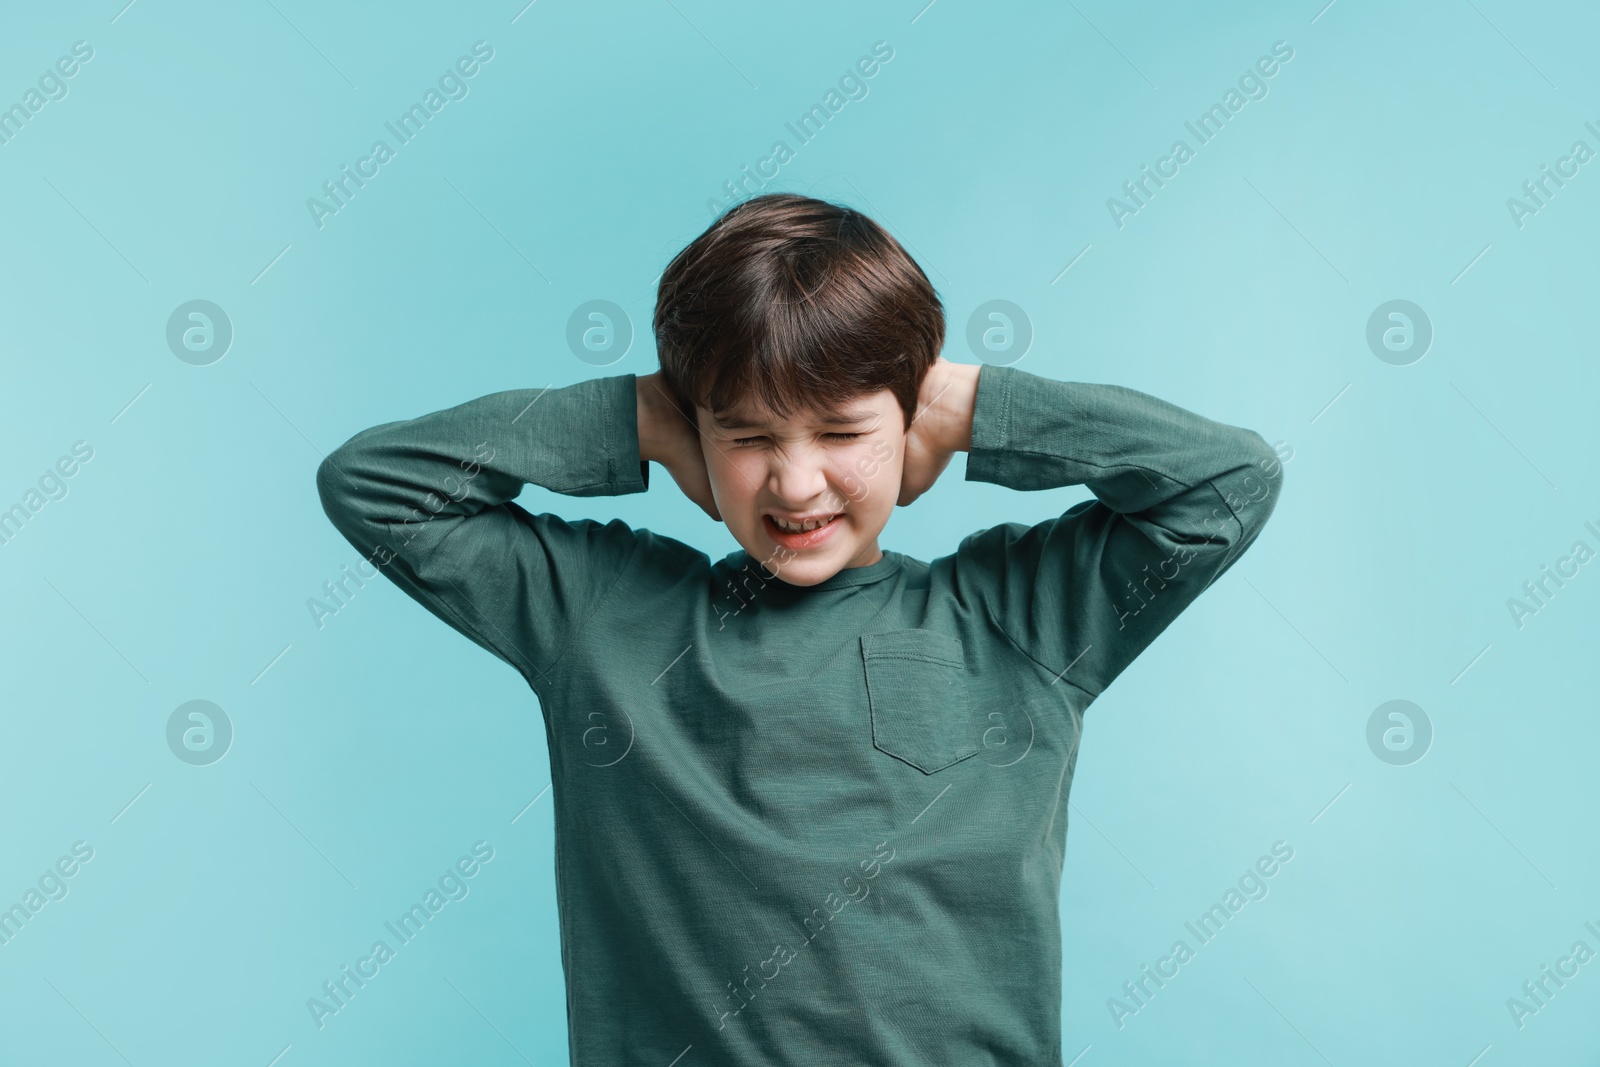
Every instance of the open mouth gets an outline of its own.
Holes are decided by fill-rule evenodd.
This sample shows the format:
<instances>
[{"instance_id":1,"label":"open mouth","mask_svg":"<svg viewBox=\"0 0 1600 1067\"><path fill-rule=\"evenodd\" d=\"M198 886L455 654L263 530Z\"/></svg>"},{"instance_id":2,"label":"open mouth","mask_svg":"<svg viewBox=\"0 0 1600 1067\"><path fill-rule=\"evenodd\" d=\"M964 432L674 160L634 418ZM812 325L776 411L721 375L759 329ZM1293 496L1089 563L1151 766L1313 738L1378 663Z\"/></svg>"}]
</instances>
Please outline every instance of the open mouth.
<instances>
[{"instance_id":1,"label":"open mouth","mask_svg":"<svg viewBox=\"0 0 1600 1067\"><path fill-rule=\"evenodd\" d=\"M803 521L794 521L786 518L781 520L768 512L762 516L763 525L768 536L776 543L786 548L801 549L814 547L830 537L839 524L842 513L820 516L813 516Z\"/></svg>"}]
</instances>

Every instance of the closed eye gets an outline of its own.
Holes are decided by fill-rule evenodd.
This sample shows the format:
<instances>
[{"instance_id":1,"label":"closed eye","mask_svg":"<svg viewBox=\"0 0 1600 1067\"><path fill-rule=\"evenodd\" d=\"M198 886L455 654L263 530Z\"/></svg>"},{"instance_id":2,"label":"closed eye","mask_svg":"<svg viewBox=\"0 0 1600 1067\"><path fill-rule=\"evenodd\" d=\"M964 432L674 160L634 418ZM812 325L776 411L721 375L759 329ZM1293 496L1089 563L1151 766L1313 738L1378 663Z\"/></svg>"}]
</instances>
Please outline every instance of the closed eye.
<instances>
[{"instance_id":1,"label":"closed eye","mask_svg":"<svg viewBox=\"0 0 1600 1067\"><path fill-rule=\"evenodd\" d=\"M864 435L862 432L837 432L833 433L826 433L822 436L833 440L844 441L854 440ZM732 443L740 446L757 444L767 439L763 436L733 438Z\"/></svg>"}]
</instances>

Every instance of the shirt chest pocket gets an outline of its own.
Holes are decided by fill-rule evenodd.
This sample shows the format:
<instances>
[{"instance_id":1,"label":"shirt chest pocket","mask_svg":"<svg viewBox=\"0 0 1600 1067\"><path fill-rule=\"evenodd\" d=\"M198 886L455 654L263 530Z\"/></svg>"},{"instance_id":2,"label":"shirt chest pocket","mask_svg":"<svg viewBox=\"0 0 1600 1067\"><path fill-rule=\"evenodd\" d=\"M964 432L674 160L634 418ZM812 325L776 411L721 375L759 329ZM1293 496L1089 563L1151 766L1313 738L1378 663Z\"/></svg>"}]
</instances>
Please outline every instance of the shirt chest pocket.
<instances>
[{"instance_id":1,"label":"shirt chest pocket","mask_svg":"<svg viewBox=\"0 0 1600 1067\"><path fill-rule=\"evenodd\" d=\"M911 629L862 635L860 641L866 681L873 746L929 775L976 754L981 745L972 717L962 643L956 638L930 630Z\"/></svg>"}]
</instances>

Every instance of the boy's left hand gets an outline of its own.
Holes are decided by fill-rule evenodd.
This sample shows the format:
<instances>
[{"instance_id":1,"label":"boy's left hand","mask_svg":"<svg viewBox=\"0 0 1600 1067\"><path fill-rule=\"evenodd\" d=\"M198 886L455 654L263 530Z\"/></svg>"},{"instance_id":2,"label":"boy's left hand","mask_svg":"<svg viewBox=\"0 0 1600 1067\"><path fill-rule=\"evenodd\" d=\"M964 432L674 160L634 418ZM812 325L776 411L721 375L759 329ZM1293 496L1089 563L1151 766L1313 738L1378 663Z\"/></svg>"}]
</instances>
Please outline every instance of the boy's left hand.
<instances>
[{"instance_id":1,"label":"boy's left hand","mask_svg":"<svg viewBox=\"0 0 1600 1067\"><path fill-rule=\"evenodd\" d=\"M980 366L953 363L939 356L926 374L919 390L918 408L904 439L904 459L898 505L909 505L930 488L947 467L955 452L970 449L972 417Z\"/></svg>"}]
</instances>

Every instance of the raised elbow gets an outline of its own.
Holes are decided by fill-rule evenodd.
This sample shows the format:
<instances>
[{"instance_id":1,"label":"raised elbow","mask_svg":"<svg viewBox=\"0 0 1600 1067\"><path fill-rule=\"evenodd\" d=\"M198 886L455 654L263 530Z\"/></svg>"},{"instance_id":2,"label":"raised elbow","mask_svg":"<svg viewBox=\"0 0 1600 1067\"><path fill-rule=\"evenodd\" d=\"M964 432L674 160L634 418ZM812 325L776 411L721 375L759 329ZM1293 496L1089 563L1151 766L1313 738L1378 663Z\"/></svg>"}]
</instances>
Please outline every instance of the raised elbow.
<instances>
[{"instance_id":1,"label":"raised elbow","mask_svg":"<svg viewBox=\"0 0 1600 1067\"><path fill-rule=\"evenodd\" d=\"M1242 526L1245 541L1252 540L1268 520L1275 509L1283 485L1285 455L1254 431L1249 430L1251 461L1233 472L1223 490L1224 501ZM1288 456L1293 454L1291 447Z\"/></svg>"},{"instance_id":2,"label":"raised elbow","mask_svg":"<svg viewBox=\"0 0 1600 1067\"><path fill-rule=\"evenodd\" d=\"M342 445L325 456L316 469L315 482L320 502L326 515L337 523L341 515L348 513L352 507L355 485L350 466L351 458Z\"/></svg>"}]
</instances>

